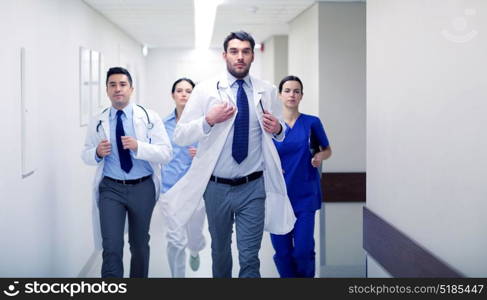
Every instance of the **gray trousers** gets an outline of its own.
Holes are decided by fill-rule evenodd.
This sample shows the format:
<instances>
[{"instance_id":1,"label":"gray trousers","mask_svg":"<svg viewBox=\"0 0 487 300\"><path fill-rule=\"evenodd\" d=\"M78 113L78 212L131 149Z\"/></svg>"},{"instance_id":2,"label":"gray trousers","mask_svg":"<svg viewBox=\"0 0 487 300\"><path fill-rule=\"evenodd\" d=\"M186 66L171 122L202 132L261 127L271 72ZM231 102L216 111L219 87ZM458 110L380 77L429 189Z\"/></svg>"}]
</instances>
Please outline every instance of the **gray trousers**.
<instances>
[{"instance_id":1,"label":"gray trousers","mask_svg":"<svg viewBox=\"0 0 487 300\"><path fill-rule=\"evenodd\" d=\"M234 221L236 225L236 235L240 266L239 277L243 278L245 277L256 278L260 277L260 263L258 255L261 245L264 225L265 211L265 190L263 176L253 181L236 186L212 182L208 182L204 197L209 229L211 237L212 265L213 277L218 278L230 278L232 274L232 264L231 241Z\"/></svg>"},{"instance_id":2,"label":"gray trousers","mask_svg":"<svg viewBox=\"0 0 487 300\"><path fill-rule=\"evenodd\" d=\"M100 195L99 204L100 220L103 248L102 278L111 277L122 278L124 273L123 265L124 231L126 218L128 215L128 230L131 255L130 273L130 277L140 277L144 278L148 277L149 259L149 255L150 251L149 246L149 228L152 214L155 203L155 187L151 178L135 185L126 185L108 180L104 177L99 186Z\"/></svg>"}]
</instances>

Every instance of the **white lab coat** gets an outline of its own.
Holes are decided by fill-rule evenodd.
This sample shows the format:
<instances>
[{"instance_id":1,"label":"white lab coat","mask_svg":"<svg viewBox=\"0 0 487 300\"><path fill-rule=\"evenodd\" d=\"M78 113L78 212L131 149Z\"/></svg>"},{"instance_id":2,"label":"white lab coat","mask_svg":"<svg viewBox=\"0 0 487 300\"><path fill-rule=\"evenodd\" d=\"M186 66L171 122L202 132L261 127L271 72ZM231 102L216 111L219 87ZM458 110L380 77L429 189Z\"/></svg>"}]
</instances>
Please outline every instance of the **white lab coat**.
<instances>
[{"instance_id":1,"label":"white lab coat","mask_svg":"<svg viewBox=\"0 0 487 300\"><path fill-rule=\"evenodd\" d=\"M214 169L229 132L234 122L236 113L229 119L212 127L208 135L204 133L203 124L206 113L213 105L224 102L230 103L236 107L236 101L228 82L226 73L219 78L211 79L198 84L193 91L174 132L174 142L181 145L188 145L199 141L197 153L188 172L165 194L165 202L163 206L167 214L172 216L171 221L176 222L175 226L183 226L194 212L202 198L210 177ZM260 101L264 108L282 121L282 111L281 104L277 97L276 88L261 80L251 77L251 81L253 88L253 100L262 131L262 148L264 164L264 177L266 193L265 220L264 230L277 234L285 234L292 230L296 219L288 196L282 172L280 159L272 139L272 134L265 132L262 126L262 110L259 103ZM280 121L284 128L284 123Z\"/></svg>"},{"instance_id":2,"label":"white lab coat","mask_svg":"<svg viewBox=\"0 0 487 300\"><path fill-rule=\"evenodd\" d=\"M161 180L161 165L166 163L172 158L172 147L164 126L158 114L151 110L146 109L148 117L142 108L134 104L133 107L133 124L138 146L137 152L134 157L140 159L148 161L154 171L152 177L155 187L156 202L158 200ZM96 249L102 249L98 207L98 188L102 178L102 174L104 166L104 158L98 163L95 158L96 149L101 140L106 139L110 140L109 114L110 110L106 109L93 119L88 127L84 147L81 156L84 162L89 165L97 165L93 186L93 219L92 219L95 244ZM153 128L149 130L148 119L153 124ZM116 145L112 145L112 151L117 151Z\"/></svg>"}]
</instances>

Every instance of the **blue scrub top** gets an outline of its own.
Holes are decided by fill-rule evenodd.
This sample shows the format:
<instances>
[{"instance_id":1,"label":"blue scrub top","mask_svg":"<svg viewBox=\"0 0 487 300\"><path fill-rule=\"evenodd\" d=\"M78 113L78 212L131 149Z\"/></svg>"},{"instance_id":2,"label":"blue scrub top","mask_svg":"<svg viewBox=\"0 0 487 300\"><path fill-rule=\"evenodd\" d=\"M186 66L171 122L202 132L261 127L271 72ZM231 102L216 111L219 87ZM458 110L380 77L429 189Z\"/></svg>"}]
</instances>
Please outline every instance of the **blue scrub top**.
<instances>
[{"instance_id":1,"label":"blue scrub top","mask_svg":"<svg viewBox=\"0 0 487 300\"><path fill-rule=\"evenodd\" d=\"M164 193L170 189L180 178L184 176L191 166L192 158L189 154L188 150L190 146L180 146L174 143L173 140L174 131L176 126L176 114L175 109L172 113L167 116L164 120L164 125L172 145L173 151L173 157L171 161L165 165L163 167L161 172L162 176L161 187L161 193ZM193 143L192 147L196 147L198 145Z\"/></svg>"},{"instance_id":2,"label":"blue scrub top","mask_svg":"<svg viewBox=\"0 0 487 300\"><path fill-rule=\"evenodd\" d=\"M295 212L308 211L314 211L321 208L321 189L319 169L312 166L311 163L312 155L310 151L310 140L311 132L322 148L329 147L329 142L322 124L319 118L314 116L303 114L300 115L292 128L286 124L286 135L284 141L280 142L274 141L280 157L288 194Z\"/></svg>"}]
</instances>

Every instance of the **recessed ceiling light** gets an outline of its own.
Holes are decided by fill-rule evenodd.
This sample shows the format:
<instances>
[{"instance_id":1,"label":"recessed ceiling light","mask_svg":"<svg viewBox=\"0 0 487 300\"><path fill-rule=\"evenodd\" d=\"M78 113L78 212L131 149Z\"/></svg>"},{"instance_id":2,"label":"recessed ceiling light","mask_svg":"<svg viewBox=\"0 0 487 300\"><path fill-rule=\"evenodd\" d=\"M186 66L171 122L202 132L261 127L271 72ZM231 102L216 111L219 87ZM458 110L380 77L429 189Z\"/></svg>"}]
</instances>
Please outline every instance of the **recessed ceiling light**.
<instances>
[{"instance_id":1,"label":"recessed ceiling light","mask_svg":"<svg viewBox=\"0 0 487 300\"><path fill-rule=\"evenodd\" d=\"M213 32L217 6L223 2L223 0L193 0L194 6L194 12L195 34L195 48L200 49L208 49L210 45Z\"/></svg>"},{"instance_id":2,"label":"recessed ceiling light","mask_svg":"<svg viewBox=\"0 0 487 300\"><path fill-rule=\"evenodd\" d=\"M148 47L145 43L142 48L142 54L143 56L147 56L148 55L148 51L149 51Z\"/></svg>"},{"instance_id":3,"label":"recessed ceiling light","mask_svg":"<svg viewBox=\"0 0 487 300\"><path fill-rule=\"evenodd\" d=\"M258 7L256 6L249 6L247 9L248 12L253 13L257 13L258 9Z\"/></svg>"}]
</instances>

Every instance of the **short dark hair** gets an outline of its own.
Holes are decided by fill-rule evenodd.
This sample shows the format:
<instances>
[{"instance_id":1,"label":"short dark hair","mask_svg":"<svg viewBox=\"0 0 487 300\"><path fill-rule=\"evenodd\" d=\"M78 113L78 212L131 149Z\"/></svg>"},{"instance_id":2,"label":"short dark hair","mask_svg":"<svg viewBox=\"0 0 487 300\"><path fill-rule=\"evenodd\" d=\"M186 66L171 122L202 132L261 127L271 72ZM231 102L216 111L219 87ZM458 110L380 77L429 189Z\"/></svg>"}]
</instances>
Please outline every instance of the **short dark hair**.
<instances>
[{"instance_id":1,"label":"short dark hair","mask_svg":"<svg viewBox=\"0 0 487 300\"><path fill-rule=\"evenodd\" d=\"M291 75L285 77L280 81L279 86L279 93L282 93L283 84L288 81L298 81L301 86L301 93L303 93L303 86L302 82L299 77Z\"/></svg>"},{"instance_id":2,"label":"short dark hair","mask_svg":"<svg viewBox=\"0 0 487 300\"><path fill-rule=\"evenodd\" d=\"M247 41L250 43L252 52L254 52L255 42L252 36L248 33L244 31L239 31L237 32L231 32L225 39L223 44L224 48L224 51L227 52L228 44L230 40L237 39L241 41Z\"/></svg>"},{"instance_id":3,"label":"short dark hair","mask_svg":"<svg viewBox=\"0 0 487 300\"><path fill-rule=\"evenodd\" d=\"M185 81L189 83L192 87L193 89L195 86L195 84L191 79L184 77L177 79L173 84L172 88L171 93L174 93L175 91L176 85L182 81Z\"/></svg>"},{"instance_id":4,"label":"short dark hair","mask_svg":"<svg viewBox=\"0 0 487 300\"><path fill-rule=\"evenodd\" d=\"M130 86L132 86L132 78L128 70L122 67L113 67L108 70L106 78L106 84L108 87L108 81L110 76L116 74L122 74L127 76Z\"/></svg>"}]
</instances>

